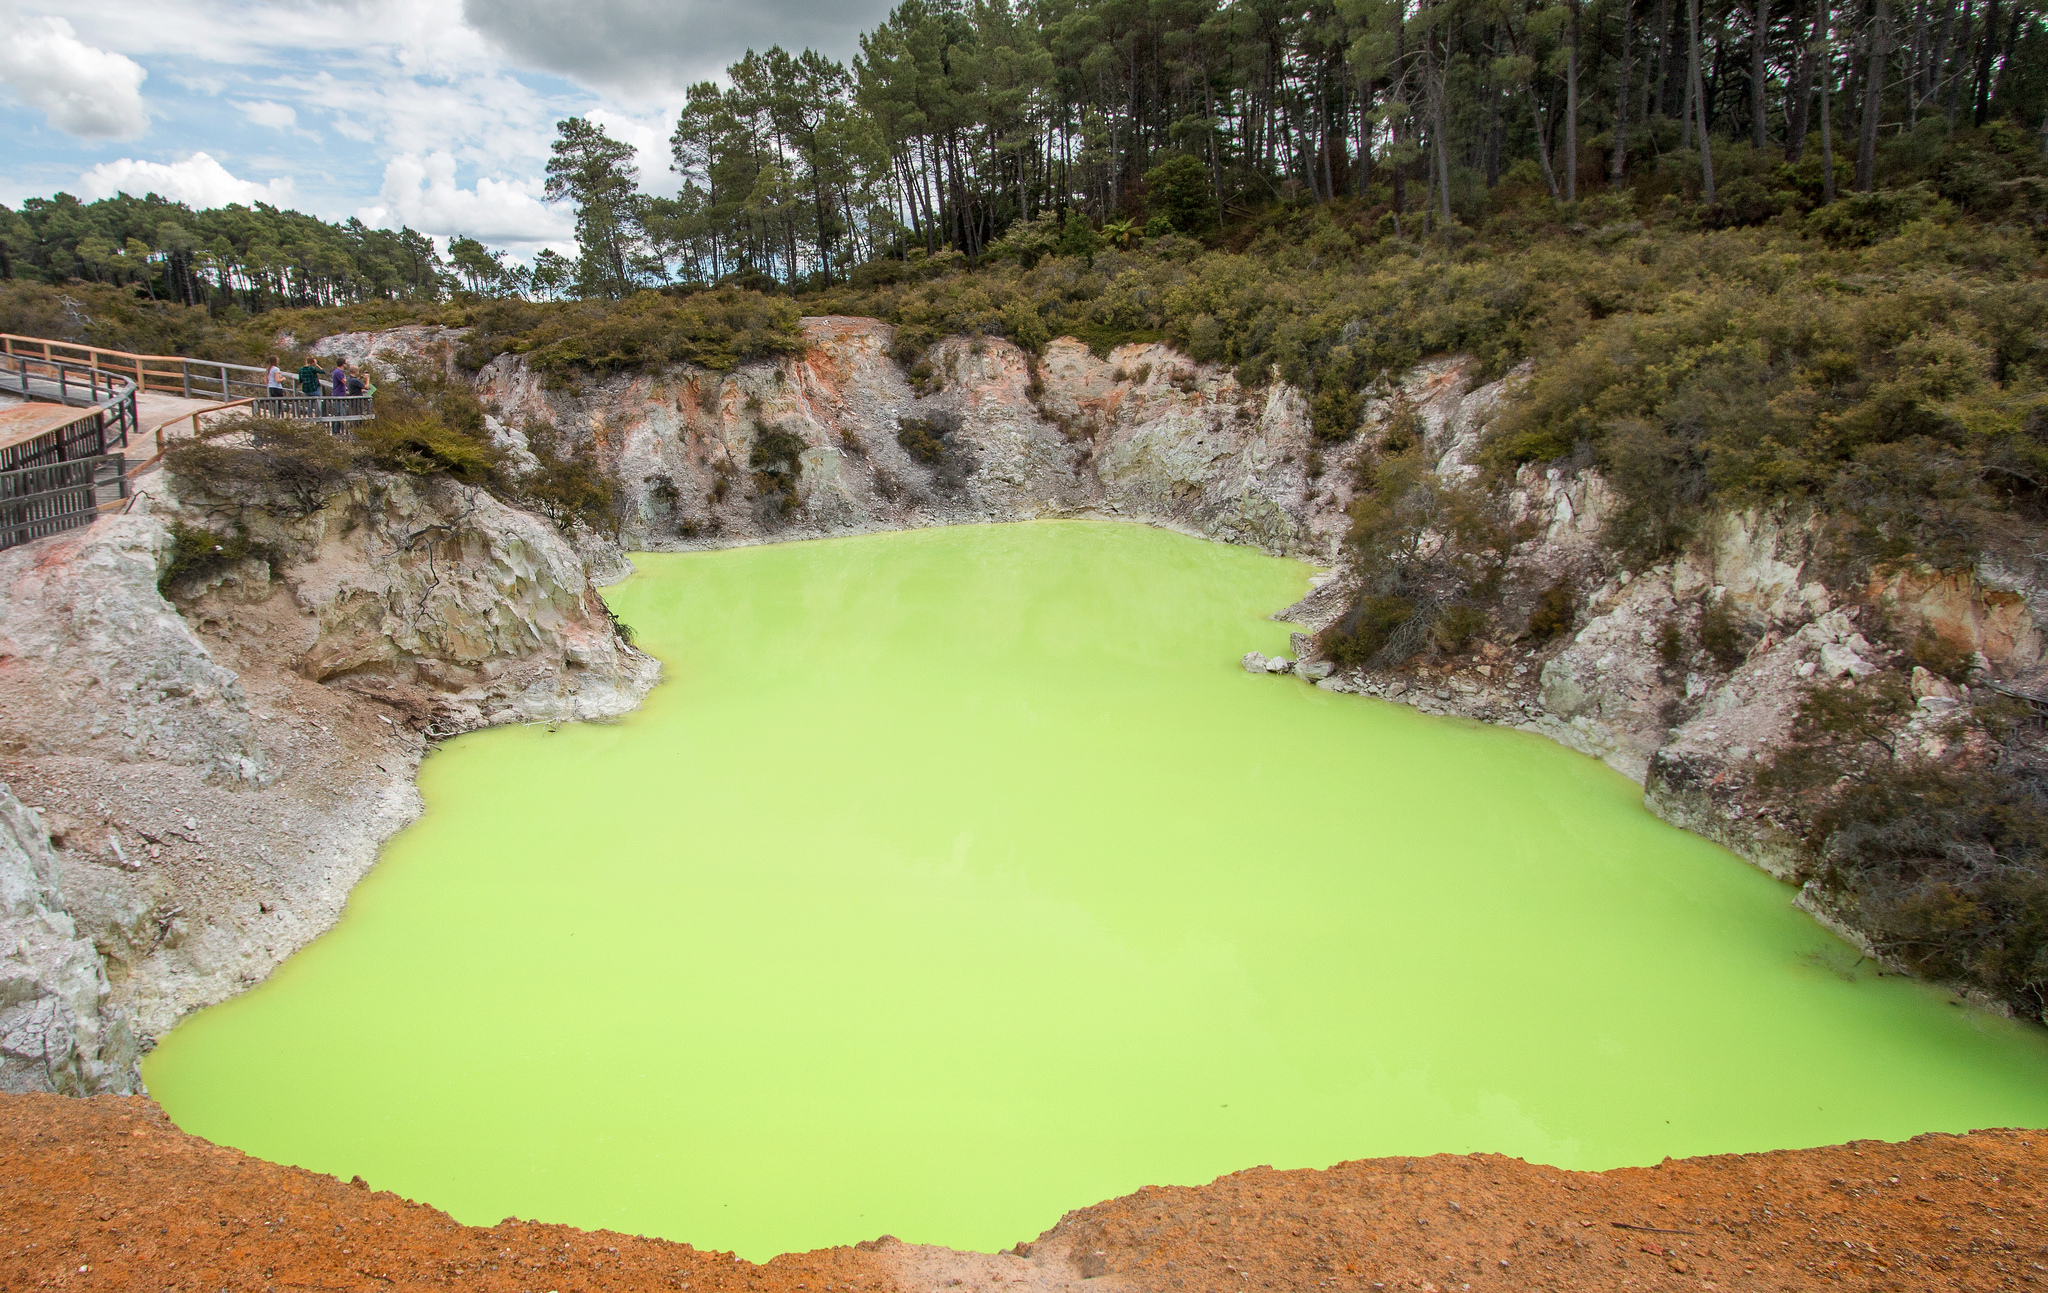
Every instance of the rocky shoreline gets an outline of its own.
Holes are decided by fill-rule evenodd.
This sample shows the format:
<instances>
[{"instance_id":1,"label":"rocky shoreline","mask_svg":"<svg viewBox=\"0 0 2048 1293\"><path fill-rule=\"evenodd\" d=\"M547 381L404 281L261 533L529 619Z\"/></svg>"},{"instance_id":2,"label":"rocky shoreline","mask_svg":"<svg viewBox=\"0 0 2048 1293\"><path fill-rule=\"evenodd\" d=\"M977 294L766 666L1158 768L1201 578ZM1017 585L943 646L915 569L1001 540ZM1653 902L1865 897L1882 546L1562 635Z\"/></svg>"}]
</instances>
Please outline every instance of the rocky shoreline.
<instances>
[{"instance_id":1,"label":"rocky shoreline","mask_svg":"<svg viewBox=\"0 0 2048 1293\"><path fill-rule=\"evenodd\" d=\"M575 534L448 479L379 475L301 509L214 482L171 480L141 511L0 555L0 729L0 920L20 951L0 966L0 1090L133 1091L137 1056L186 1012L243 990L332 924L383 842L421 811L412 776L431 741L493 723L604 718L630 710L654 683L658 667L622 642L593 588L629 571L619 549L698 549L933 525L1059 517L1135 520L1332 566L1282 618L1298 625L1290 668L1319 686L1530 731L1602 760L1644 786L1650 809L1786 880L1805 878L1803 846L1757 778L1814 685L1899 665L1902 640L1931 635L2004 687L2034 687L2044 670L2043 599L2021 559L1968 572L1885 570L1867 587L1831 588L1817 573L1818 527L1787 515L1725 514L1676 560L1631 572L1604 541L1617 504L1596 470L1524 467L1498 504L1513 526L1494 607L1468 650L1421 654L1397 670L1342 668L1319 658L1314 637L1351 606L1360 574L1343 563L1358 463L1397 420L1413 428L1439 481L1472 483L1483 429L1522 373L1482 380L1475 363L1457 357L1423 364L1368 405L1361 435L1340 453L1314 441L1303 397L1281 383L1258 393L1161 345L1123 346L1100 358L1065 338L1034 359L1001 340L951 338L931 352L941 386L920 396L891 357L891 329L873 319L807 318L808 354L722 374L684 367L557 390L509 354L468 375L455 365L457 334L419 327L325 339L315 348L375 364L424 365L475 386L491 432L516 465L542 428L588 452L626 502L617 541ZM1916 668L1912 747L1936 756L1955 744L1974 694ZM247 553L157 588L183 528L235 535ZM753 445L772 434L800 441L791 498L748 488ZM1539 597L1569 593L1568 630L1539 639L1525 628ZM1797 901L1869 953L1870 946L1811 883ZM1741 637L1736 657L1705 649L1709 607Z\"/></svg>"}]
</instances>

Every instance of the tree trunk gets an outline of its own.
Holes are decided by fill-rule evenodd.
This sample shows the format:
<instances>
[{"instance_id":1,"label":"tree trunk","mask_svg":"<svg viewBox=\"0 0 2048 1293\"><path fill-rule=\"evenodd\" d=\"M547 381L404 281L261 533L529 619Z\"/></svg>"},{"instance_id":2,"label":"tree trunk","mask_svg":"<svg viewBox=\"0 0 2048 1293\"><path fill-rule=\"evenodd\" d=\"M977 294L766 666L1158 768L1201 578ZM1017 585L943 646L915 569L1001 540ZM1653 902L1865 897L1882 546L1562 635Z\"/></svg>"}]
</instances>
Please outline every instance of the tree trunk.
<instances>
[{"instance_id":1,"label":"tree trunk","mask_svg":"<svg viewBox=\"0 0 2048 1293\"><path fill-rule=\"evenodd\" d=\"M1614 144L1610 170L1610 186L1620 187L1624 181L1627 152L1627 129L1633 49L1633 0L1623 0L1622 13L1621 54L1613 132Z\"/></svg>"},{"instance_id":2,"label":"tree trunk","mask_svg":"<svg viewBox=\"0 0 2048 1293\"><path fill-rule=\"evenodd\" d=\"M1687 18L1688 38L1682 98L1681 125L1681 149L1691 149L1694 143L1693 135L1698 114L1695 106L1698 98L1698 46L1696 16L1688 0Z\"/></svg>"},{"instance_id":3,"label":"tree trunk","mask_svg":"<svg viewBox=\"0 0 2048 1293\"><path fill-rule=\"evenodd\" d=\"M1667 116L1670 97L1669 88L1671 65L1669 54L1674 19L1671 10L1671 0L1657 0L1656 21L1658 40L1654 76L1656 90L1655 111L1659 117Z\"/></svg>"},{"instance_id":4,"label":"tree trunk","mask_svg":"<svg viewBox=\"0 0 2048 1293\"><path fill-rule=\"evenodd\" d=\"M1449 146L1446 105L1447 87L1440 85L1436 97L1436 153L1441 199L1441 212L1444 228L1448 229L1452 223L1452 218L1449 194L1450 177L1448 168Z\"/></svg>"},{"instance_id":5,"label":"tree trunk","mask_svg":"<svg viewBox=\"0 0 2048 1293\"><path fill-rule=\"evenodd\" d=\"M1804 141L1809 128L1815 64L1814 34L1811 30L1799 31L1803 24L1795 23L1795 35L1805 36L1798 41L1799 53L1793 78L1787 94L1787 131L1785 157L1787 163L1796 163L1803 154Z\"/></svg>"},{"instance_id":6,"label":"tree trunk","mask_svg":"<svg viewBox=\"0 0 2048 1293\"><path fill-rule=\"evenodd\" d=\"M1707 113L1701 80L1699 26L1699 0L1688 0L1690 94L1696 109L1703 182L1702 195L1704 203L1712 205L1717 202Z\"/></svg>"},{"instance_id":7,"label":"tree trunk","mask_svg":"<svg viewBox=\"0 0 2048 1293\"><path fill-rule=\"evenodd\" d=\"M1987 0L1976 79L1973 123L1978 126L1985 125L1989 118L1989 112L1992 70L1996 51L1999 8L1999 0Z\"/></svg>"},{"instance_id":8,"label":"tree trunk","mask_svg":"<svg viewBox=\"0 0 2048 1293\"><path fill-rule=\"evenodd\" d=\"M1502 108L1504 95L1502 87L1490 76L1487 83L1488 105L1488 121L1486 139L1485 170L1487 187L1491 189L1497 186L1501 177L1503 152L1505 144L1505 123ZM1496 61L1503 55L1502 43L1503 36L1498 27L1490 44L1493 56Z\"/></svg>"},{"instance_id":9,"label":"tree trunk","mask_svg":"<svg viewBox=\"0 0 2048 1293\"><path fill-rule=\"evenodd\" d=\"M1946 81L1942 91L1944 115L1949 125L1953 126L1959 103L1959 95L1968 67L1972 40L1973 0L1962 0L1960 31L1951 52L1955 67L1945 73Z\"/></svg>"},{"instance_id":10,"label":"tree trunk","mask_svg":"<svg viewBox=\"0 0 2048 1293\"><path fill-rule=\"evenodd\" d=\"M1880 121L1889 37L1889 0L1877 0L1876 11L1868 28L1865 89L1856 168L1856 185L1859 192L1870 192L1874 185L1876 143Z\"/></svg>"},{"instance_id":11,"label":"tree trunk","mask_svg":"<svg viewBox=\"0 0 2048 1293\"><path fill-rule=\"evenodd\" d=\"M1753 131L1753 145L1760 154L1767 146L1767 55L1769 12L1769 0L1754 0L1751 67Z\"/></svg>"},{"instance_id":12,"label":"tree trunk","mask_svg":"<svg viewBox=\"0 0 2048 1293\"><path fill-rule=\"evenodd\" d=\"M2015 0L2001 54L2001 61L1995 73L1988 104L1995 107L2000 101L2000 92L2004 85L2007 72L2011 69L2018 36L2023 22L2030 14L2025 5Z\"/></svg>"},{"instance_id":13,"label":"tree trunk","mask_svg":"<svg viewBox=\"0 0 2048 1293\"><path fill-rule=\"evenodd\" d=\"M1531 92L1536 121L1536 139L1542 172L1552 200L1557 201L1561 195L1554 171L1549 144L1550 127L1540 99L1532 86Z\"/></svg>"},{"instance_id":14,"label":"tree trunk","mask_svg":"<svg viewBox=\"0 0 2048 1293\"><path fill-rule=\"evenodd\" d=\"M1577 175L1579 159L1578 136L1578 81L1581 7L1580 0L1570 0L1569 43L1567 54L1567 101L1565 131L1565 157L1564 164L1566 201L1575 203L1577 199Z\"/></svg>"},{"instance_id":15,"label":"tree trunk","mask_svg":"<svg viewBox=\"0 0 2048 1293\"><path fill-rule=\"evenodd\" d=\"M1832 203L1836 196L1835 162L1832 138L1831 84L1834 73L1831 26L1828 0L1818 0L1817 34L1815 44L1820 54L1820 95L1819 100L1823 156L1824 203Z\"/></svg>"}]
</instances>

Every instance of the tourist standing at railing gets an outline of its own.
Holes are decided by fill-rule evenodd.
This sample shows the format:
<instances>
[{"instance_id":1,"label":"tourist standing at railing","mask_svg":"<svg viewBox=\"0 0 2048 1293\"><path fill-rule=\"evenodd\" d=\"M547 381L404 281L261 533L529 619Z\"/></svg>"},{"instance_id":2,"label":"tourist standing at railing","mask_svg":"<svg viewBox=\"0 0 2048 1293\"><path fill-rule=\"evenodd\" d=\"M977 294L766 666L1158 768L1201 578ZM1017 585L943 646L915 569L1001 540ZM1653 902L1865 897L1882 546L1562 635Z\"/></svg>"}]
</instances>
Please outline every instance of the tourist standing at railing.
<instances>
[{"instance_id":1,"label":"tourist standing at railing","mask_svg":"<svg viewBox=\"0 0 2048 1293\"><path fill-rule=\"evenodd\" d=\"M346 393L350 398L362 396L365 392L365 380L360 369L354 369L347 374Z\"/></svg>"},{"instance_id":2,"label":"tourist standing at railing","mask_svg":"<svg viewBox=\"0 0 2048 1293\"><path fill-rule=\"evenodd\" d=\"M335 401L328 411L341 414L347 410L339 401L347 395L347 364L345 359L338 358L331 374L331 394ZM345 428L344 423L337 421L330 424L330 430L337 435L342 434Z\"/></svg>"},{"instance_id":3,"label":"tourist standing at railing","mask_svg":"<svg viewBox=\"0 0 2048 1293\"><path fill-rule=\"evenodd\" d=\"M269 361L266 376L267 394L272 399L282 398L285 392L284 377L276 356L272 356Z\"/></svg>"},{"instance_id":4,"label":"tourist standing at railing","mask_svg":"<svg viewBox=\"0 0 2048 1293\"><path fill-rule=\"evenodd\" d=\"M297 375L300 393L305 396L319 396L321 387L321 369L310 359L299 369Z\"/></svg>"}]
</instances>

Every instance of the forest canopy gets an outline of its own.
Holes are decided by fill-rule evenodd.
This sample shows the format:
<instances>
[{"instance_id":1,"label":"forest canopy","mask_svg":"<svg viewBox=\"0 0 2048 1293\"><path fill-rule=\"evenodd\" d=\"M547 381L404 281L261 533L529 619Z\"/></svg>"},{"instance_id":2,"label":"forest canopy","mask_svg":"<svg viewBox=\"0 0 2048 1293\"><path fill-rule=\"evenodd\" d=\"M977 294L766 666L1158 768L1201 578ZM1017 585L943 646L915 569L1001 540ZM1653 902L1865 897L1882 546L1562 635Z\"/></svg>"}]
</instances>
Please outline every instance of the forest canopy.
<instances>
[{"instance_id":1,"label":"forest canopy","mask_svg":"<svg viewBox=\"0 0 2048 1293\"><path fill-rule=\"evenodd\" d=\"M862 40L850 67L809 50L750 52L717 81L691 87L670 141L676 196L647 194L629 148L584 118L562 121L547 172L548 198L575 207L580 257L545 251L523 265L458 232L441 248L415 230L377 230L263 206L197 212L150 195L82 203L64 193L0 211L0 278L127 284L165 300L250 311L452 296L623 298L642 288L715 286L800 291L847 283L862 264L957 252L972 266L1006 244L1016 254L1180 233L1204 237L1272 207L1346 202L1380 235L1453 237L1533 198L1563 205L1624 192L1644 214L1679 207L1711 227L1802 215L1845 195L1929 182L1966 207L2041 205L2035 158L2048 146L2048 27L2034 0L1226 0L906 0ZM2011 143L1953 157L1955 135L2005 122Z\"/></svg>"}]
</instances>

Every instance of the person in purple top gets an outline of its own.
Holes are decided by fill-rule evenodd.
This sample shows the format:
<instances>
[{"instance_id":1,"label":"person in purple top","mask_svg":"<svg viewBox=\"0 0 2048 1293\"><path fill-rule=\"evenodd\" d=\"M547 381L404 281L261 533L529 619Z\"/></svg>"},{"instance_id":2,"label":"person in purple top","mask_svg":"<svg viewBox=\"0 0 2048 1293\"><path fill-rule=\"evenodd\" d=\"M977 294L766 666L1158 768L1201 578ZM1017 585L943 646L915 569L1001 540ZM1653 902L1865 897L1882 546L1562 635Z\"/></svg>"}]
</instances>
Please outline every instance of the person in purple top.
<instances>
[{"instance_id":1,"label":"person in purple top","mask_svg":"<svg viewBox=\"0 0 2048 1293\"><path fill-rule=\"evenodd\" d=\"M337 399L347 396L347 365L345 359L338 358L331 374L331 396ZM339 435L344 432L345 424L337 420L331 424L330 429L333 434ZM339 413L344 411L344 407L336 403L332 411Z\"/></svg>"}]
</instances>

